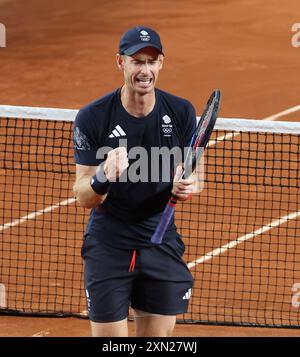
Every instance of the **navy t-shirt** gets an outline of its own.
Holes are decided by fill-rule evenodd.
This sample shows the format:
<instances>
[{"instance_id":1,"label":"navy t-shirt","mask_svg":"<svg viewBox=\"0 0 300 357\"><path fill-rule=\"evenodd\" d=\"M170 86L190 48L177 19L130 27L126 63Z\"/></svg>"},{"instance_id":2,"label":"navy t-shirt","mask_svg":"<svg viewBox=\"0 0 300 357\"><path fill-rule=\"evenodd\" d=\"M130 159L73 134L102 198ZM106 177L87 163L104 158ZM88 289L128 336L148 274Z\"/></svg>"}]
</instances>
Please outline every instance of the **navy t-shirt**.
<instances>
[{"instance_id":1,"label":"navy t-shirt","mask_svg":"<svg viewBox=\"0 0 300 357\"><path fill-rule=\"evenodd\" d=\"M177 153L183 153L184 147L188 147L196 125L196 114L192 105L186 100L155 88L156 101L153 110L145 117L135 117L129 114L122 105L120 95L121 89L117 90L87 105L78 112L74 125L74 136L75 160L76 164L88 166L98 166L105 158L105 152L104 147L113 149L120 146L126 146L129 157L129 167L118 181L111 184L108 194L101 207L92 210L86 232L100 235L105 225L106 234L114 237L114 243L109 236L110 243L134 248L151 245L150 239L159 221L162 212L171 194L174 168L173 155L170 160L164 158L163 152L167 153L174 148L180 149ZM175 223L172 220L165 235L164 240L173 239L177 236ZM183 158L179 155L176 159L182 162ZM161 154L157 156L159 149Z\"/></svg>"}]
</instances>

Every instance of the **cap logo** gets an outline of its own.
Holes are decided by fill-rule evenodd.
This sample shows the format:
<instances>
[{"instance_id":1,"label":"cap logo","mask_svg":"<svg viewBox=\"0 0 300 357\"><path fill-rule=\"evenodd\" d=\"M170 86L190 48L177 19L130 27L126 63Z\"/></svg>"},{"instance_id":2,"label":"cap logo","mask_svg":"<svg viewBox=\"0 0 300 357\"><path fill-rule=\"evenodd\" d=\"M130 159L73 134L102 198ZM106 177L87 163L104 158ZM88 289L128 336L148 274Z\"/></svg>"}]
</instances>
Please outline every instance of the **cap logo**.
<instances>
[{"instance_id":1,"label":"cap logo","mask_svg":"<svg viewBox=\"0 0 300 357\"><path fill-rule=\"evenodd\" d=\"M150 37L147 31L143 30L141 31L140 32L140 40L145 42L150 41Z\"/></svg>"}]
</instances>

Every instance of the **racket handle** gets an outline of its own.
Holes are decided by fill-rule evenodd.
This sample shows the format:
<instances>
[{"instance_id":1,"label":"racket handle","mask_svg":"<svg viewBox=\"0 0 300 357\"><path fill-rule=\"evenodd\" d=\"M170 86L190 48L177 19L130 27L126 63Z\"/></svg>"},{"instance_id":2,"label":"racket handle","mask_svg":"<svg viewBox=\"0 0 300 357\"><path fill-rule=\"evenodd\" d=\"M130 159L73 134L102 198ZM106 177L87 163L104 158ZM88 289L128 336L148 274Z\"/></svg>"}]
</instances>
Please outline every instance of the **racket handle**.
<instances>
[{"instance_id":1,"label":"racket handle","mask_svg":"<svg viewBox=\"0 0 300 357\"><path fill-rule=\"evenodd\" d=\"M161 244L163 237L165 233L174 214L174 208L177 202L177 198L172 196L168 203L167 204L164 210L159 223L154 233L151 238L151 242L157 244Z\"/></svg>"}]
</instances>

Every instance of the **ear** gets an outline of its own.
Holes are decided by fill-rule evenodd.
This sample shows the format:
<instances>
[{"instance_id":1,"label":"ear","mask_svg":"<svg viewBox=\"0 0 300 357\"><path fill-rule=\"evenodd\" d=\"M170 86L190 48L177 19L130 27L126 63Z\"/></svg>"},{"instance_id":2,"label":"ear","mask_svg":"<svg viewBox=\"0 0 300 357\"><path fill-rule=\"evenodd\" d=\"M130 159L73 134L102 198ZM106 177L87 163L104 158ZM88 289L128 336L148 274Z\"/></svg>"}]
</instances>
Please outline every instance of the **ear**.
<instances>
[{"instance_id":1,"label":"ear","mask_svg":"<svg viewBox=\"0 0 300 357\"><path fill-rule=\"evenodd\" d=\"M118 53L116 55L116 59L117 65L120 70L123 70L124 66L124 56L123 56Z\"/></svg>"},{"instance_id":2,"label":"ear","mask_svg":"<svg viewBox=\"0 0 300 357\"><path fill-rule=\"evenodd\" d=\"M164 58L165 57L161 54L159 54L158 60L160 65L159 66L159 70L161 70L163 66Z\"/></svg>"}]
</instances>

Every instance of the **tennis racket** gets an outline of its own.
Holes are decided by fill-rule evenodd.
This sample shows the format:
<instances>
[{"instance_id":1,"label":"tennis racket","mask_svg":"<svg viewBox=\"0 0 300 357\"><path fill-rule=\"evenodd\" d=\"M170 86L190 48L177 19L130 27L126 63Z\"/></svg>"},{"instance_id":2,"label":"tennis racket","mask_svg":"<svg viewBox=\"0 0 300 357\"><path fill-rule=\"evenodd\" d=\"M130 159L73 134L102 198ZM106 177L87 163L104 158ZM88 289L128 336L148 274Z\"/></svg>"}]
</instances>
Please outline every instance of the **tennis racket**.
<instances>
[{"instance_id":1,"label":"tennis racket","mask_svg":"<svg viewBox=\"0 0 300 357\"><path fill-rule=\"evenodd\" d=\"M201 157L208 142L215 124L220 106L221 94L219 90L215 90L211 95L201 116L194 133L184 162L182 173L180 179L186 179L186 173L192 173L195 169L197 163ZM175 206L177 202L177 198L173 193L164 210L159 223L151 239L151 243L160 244L174 213Z\"/></svg>"}]
</instances>

